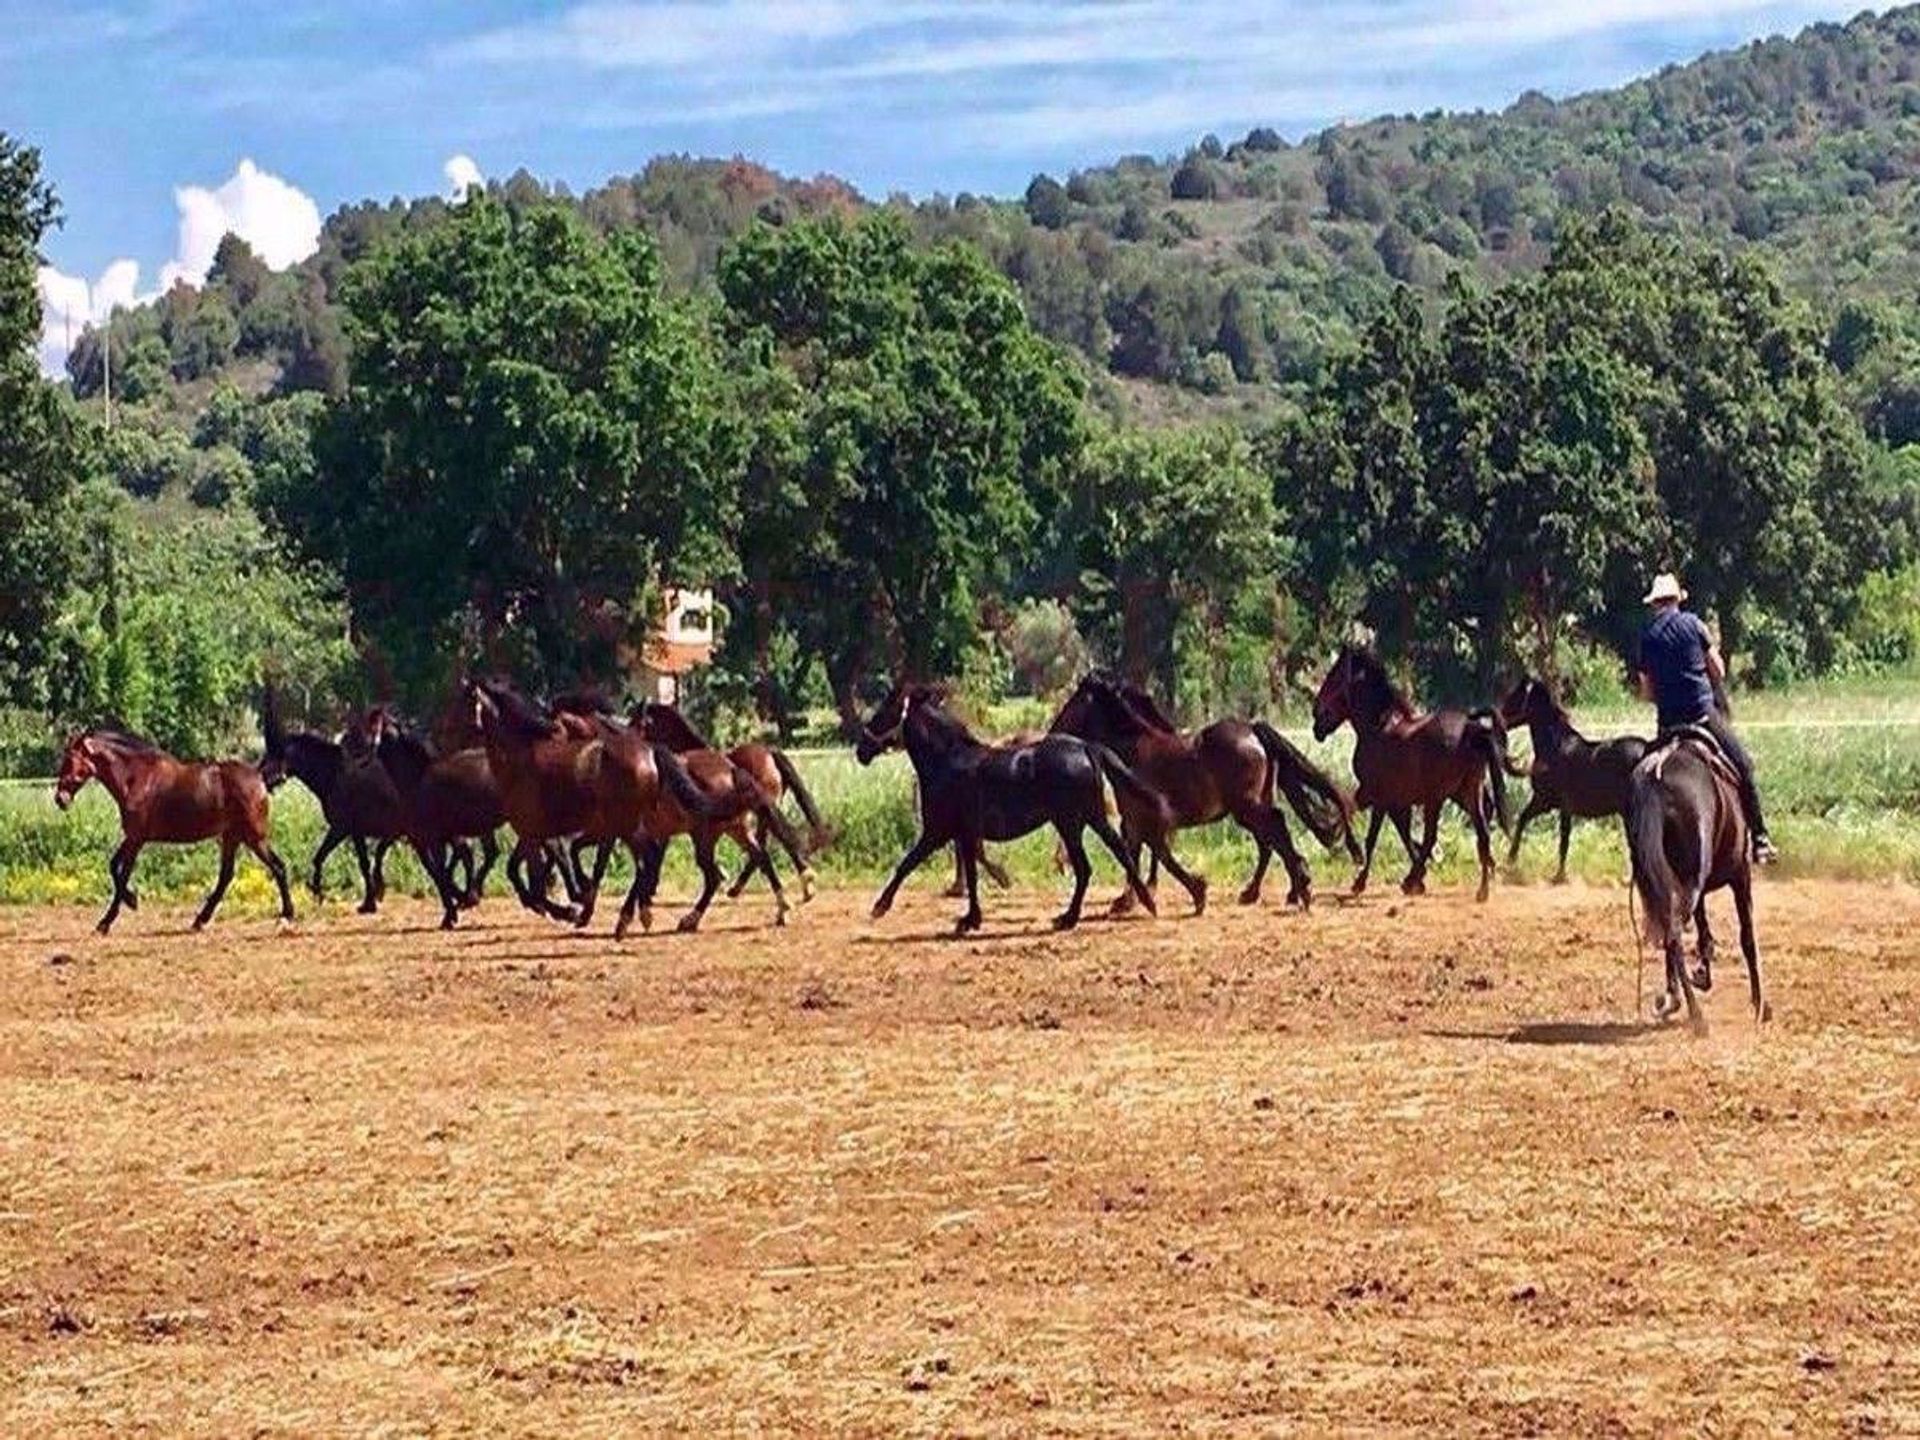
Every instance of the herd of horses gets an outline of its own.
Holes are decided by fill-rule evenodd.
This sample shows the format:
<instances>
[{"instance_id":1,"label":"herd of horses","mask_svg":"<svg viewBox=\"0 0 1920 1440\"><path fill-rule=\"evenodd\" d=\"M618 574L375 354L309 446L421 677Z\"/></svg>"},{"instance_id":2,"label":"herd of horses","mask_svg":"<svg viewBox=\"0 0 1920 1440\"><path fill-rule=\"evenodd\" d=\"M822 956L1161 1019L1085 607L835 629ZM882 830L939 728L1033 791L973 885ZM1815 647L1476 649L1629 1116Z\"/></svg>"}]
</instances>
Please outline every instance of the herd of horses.
<instances>
[{"instance_id":1,"label":"herd of horses","mask_svg":"<svg viewBox=\"0 0 1920 1440\"><path fill-rule=\"evenodd\" d=\"M1493 827L1510 834L1510 862L1531 819L1558 812L1561 880L1574 818L1621 817L1649 936L1666 957L1662 1019L1684 1010L1696 1030L1705 1027L1695 992L1711 987L1714 946L1704 896L1724 886L1734 894L1755 1019L1767 1018L1753 927L1750 844L1732 775L1706 733L1588 741L1544 681L1524 679L1487 710L1417 709L1368 648L1342 649L1314 696L1313 737L1323 742L1344 724L1355 731L1351 796L1271 724L1228 719L1184 732L1143 689L1098 670L1081 679L1045 732L985 742L951 712L941 686L897 682L861 728L855 754L863 765L895 746L906 751L917 784L920 831L872 907L884 917L905 880L934 855L952 851L963 934L982 925L979 872L1006 881L985 847L1051 827L1074 888L1056 926L1077 925L1091 879L1087 833L1121 866L1126 886L1112 908L1154 911L1163 868L1203 912L1208 883L1181 863L1170 843L1178 831L1231 818L1254 842L1256 864L1238 899L1255 904L1276 855L1288 876L1288 905L1311 905L1311 874L1291 835L1290 814L1327 850L1344 850L1357 866L1352 892L1367 888L1381 828L1390 819L1410 860L1402 891L1423 893L1442 812L1450 803L1466 815L1476 841L1482 902L1493 883ZM714 746L673 707L649 701L622 716L597 692L558 695L540 704L499 681L468 677L433 740L378 705L336 737L287 730L271 687L262 699L263 761L184 762L121 730L87 729L65 747L55 795L63 809L91 778L107 788L120 810L123 838L108 864L113 896L97 928L106 934L123 907L137 909L133 867L146 844L217 841L219 877L193 923L204 926L225 895L241 847L256 855L274 878L284 918L294 915L287 868L269 843L269 792L291 777L315 794L328 828L312 860L311 888L319 895L326 858L348 844L360 870L363 913L379 908L386 853L404 842L432 879L448 929L482 897L504 827L515 840L504 868L520 904L555 921L590 925L614 849L628 852L633 872L613 933L650 925L664 854L676 836L689 837L703 885L678 928L696 930L723 882L717 843L728 838L747 858L730 894L764 876L783 924L790 908L769 845L783 849L811 899L810 856L832 835L792 759L773 745ZM1505 794L1508 775L1530 777L1532 796L1514 821ZM1534 759L1524 768L1508 755L1507 732L1525 727ZM1687 969L1683 938L1690 919L1697 933L1697 967ZM781 808L791 794L807 824L804 836ZM1371 815L1362 845L1352 822L1362 809Z\"/></svg>"}]
</instances>

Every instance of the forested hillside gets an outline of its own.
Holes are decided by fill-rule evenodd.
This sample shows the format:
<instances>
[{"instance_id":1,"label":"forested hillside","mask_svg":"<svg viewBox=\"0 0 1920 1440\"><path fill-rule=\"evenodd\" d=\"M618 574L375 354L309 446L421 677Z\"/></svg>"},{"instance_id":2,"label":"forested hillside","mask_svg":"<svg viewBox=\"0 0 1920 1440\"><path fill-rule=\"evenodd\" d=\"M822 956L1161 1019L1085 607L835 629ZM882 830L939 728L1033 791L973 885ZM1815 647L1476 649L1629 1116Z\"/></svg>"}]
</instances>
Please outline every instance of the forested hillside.
<instances>
[{"instance_id":1,"label":"forested hillside","mask_svg":"<svg viewBox=\"0 0 1920 1440\"><path fill-rule=\"evenodd\" d=\"M21 410L18 509L42 550L8 556L49 593L9 618L0 734L42 735L47 719L114 714L194 749L242 727L263 664L290 680L290 703L318 714L358 694L428 700L458 667L482 660L541 682L606 676L661 583L693 577L718 586L727 642L702 703L790 728L828 702L849 717L865 688L897 667L959 675L977 695L1043 694L1092 654L1150 680L1186 710L1270 705L1356 622L1434 693L1482 696L1503 667L1545 667L1570 686L1612 682L1647 567L1687 569L1749 681L1920 659L1920 331L1911 192L1920 164L1920 10L1767 42L1562 104L1529 95L1499 115L1381 118L1289 144L1272 131L1032 183L1021 198L871 199L830 178L788 180L750 162L664 158L577 197L519 174L463 200L364 202L330 216L313 257L277 274L230 235L202 287L182 286L78 339L65 387L12 380ZM9 364L29 363L32 253L56 206L32 151L0 135L11 178ZM115 423L102 425L105 346L111 345ZM48 445L77 456L48 478Z\"/></svg>"}]
</instances>

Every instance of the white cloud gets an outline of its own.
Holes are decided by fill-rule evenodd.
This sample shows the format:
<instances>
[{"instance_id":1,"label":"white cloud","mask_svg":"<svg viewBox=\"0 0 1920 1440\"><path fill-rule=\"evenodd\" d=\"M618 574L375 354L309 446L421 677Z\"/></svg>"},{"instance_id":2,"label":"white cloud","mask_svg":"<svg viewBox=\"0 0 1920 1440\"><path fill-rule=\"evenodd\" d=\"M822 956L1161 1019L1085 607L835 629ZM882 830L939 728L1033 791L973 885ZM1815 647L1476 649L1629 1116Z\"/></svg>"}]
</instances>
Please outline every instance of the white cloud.
<instances>
[{"instance_id":1,"label":"white cloud","mask_svg":"<svg viewBox=\"0 0 1920 1440\"><path fill-rule=\"evenodd\" d=\"M450 156L443 166L443 173L448 189L448 199L462 199L472 187L484 184L485 175L476 162L463 152Z\"/></svg>"},{"instance_id":2,"label":"white cloud","mask_svg":"<svg viewBox=\"0 0 1920 1440\"><path fill-rule=\"evenodd\" d=\"M90 324L103 323L113 307L144 303L182 279L196 285L204 282L221 239L230 231L246 241L269 266L279 270L306 258L316 249L322 222L314 199L285 180L243 159L229 178L215 189L189 185L176 188L175 198L179 213L176 252L159 270L156 288L143 292L140 287L140 265L133 259L115 259L93 283L45 265L37 272L43 319L38 359L48 374L63 374L70 343Z\"/></svg>"},{"instance_id":3,"label":"white cloud","mask_svg":"<svg viewBox=\"0 0 1920 1440\"><path fill-rule=\"evenodd\" d=\"M257 167L251 159L242 159L233 175L215 190L190 185L177 188L174 195L180 212L176 255L159 273L163 291L180 278L197 285L205 279L221 239L229 232L238 235L271 267L279 270L306 258L317 248L322 221L315 200L282 178Z\"/></svg>"}]
</instances>

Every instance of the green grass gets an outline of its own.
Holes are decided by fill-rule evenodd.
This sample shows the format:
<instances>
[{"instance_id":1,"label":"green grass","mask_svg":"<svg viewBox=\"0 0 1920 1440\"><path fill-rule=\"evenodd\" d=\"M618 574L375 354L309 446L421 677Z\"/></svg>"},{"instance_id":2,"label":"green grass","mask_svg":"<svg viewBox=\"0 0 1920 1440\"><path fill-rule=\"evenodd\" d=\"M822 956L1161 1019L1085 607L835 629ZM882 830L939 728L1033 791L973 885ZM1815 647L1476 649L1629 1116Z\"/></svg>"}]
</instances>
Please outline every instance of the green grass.
<instances>
[{"instance_id":1,"label":"green grass","mask_svg":"<svg viewBox=\"0 0 1920 1440\"><path fill-rule=\"evenodd\" d=\"M1920 682L1910 679L1807 687L1789 694L1743 696L1740 721L1757 763L1773 829L1787 856L1783 875L1920 880ZM0 902L105 903L105 861L119 838L110 798L91 786L67 815L53 806L50 782L0 782ZM797 760L836 832L835 844L816 861L825 882L875 886L915 837L910 769L897 754L864 769L844 750L800 752ZM212 847L154 847L142 855L136 883L142 894L166 899L197 898L211 884L216 858ZM1185 834L1176 845L1183 858L1211 877L1222 900L1237 890L1252 868L1253 850L1235 826L1220 825ZM317 805L292 782L273 799L274 842L302 883L322 831ZM1616 825L1585 822L1576 827L1570 869L1589 881L1615 881L1625 872L1624 852ZM1055 885L1051 836L1035 836L994 851L1022 880ZM1473 874L1472 838L1457 816L1444 821L1436 868L1440 883L1462 883ZM1555 823L1549 816L1533 825L1514 878L1536 882L1551 874ZM271 908L270 886L258 865L243 859L230 900L237 910L263 914ZM1292 724L1288 732L1337 777L1347 775L1352 739L1345 731L1323 746ZM1596 735L1649 728L1644 711L1579 715L1582 728ZM344 848L329 863L330 904L355 902L358 876ZM1309 843L1305 852L1322 888L1344 886L1351 867ZM412 858L397 851L389 864L389 882L407 893L426 894L429 887ZM1382 836L1375 878L1393 884L1405 870L1404 856L1390 826ZM666 884L681 893L694 879L688 846L674 846ZM922 877L945 884L951 863L931 861ZM1095 853L1102 887L1114 884L1116 869ZM1516 812L1529 787L1517 780L1511 788ZM735 872L740 860L724 846L722 865Z\"/></svg>"}]
</instances>

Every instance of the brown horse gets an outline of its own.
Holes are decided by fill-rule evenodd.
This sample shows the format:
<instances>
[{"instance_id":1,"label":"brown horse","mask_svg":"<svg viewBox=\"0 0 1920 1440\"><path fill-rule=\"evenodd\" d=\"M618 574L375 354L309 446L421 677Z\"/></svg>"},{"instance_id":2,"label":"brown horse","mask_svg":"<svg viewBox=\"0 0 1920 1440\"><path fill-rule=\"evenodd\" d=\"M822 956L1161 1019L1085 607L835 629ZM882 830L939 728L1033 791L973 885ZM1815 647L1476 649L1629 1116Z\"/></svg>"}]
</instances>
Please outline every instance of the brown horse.
<instances>
[{"instance_id":1,"label":"brown horse","mask_svg":"<svg viewBox=\"0 0 1920 1440\"><path fill-rule=\"evenodd\" d=\"M1508 863L1515 863L1527 824L1536 816L1559 811L1559 844L1555 883L1564 883L1573 819L1625 816L1632 772L1647 750L1648 741L1631 736L1596 742L1587 739L1575 728L1569 714L1544 681L1524 676L1501 700L1496 712L1505 727L1528 726L1534 756L1530 770L1511 769L1532 778L1532 794L1513 825Z\"/></svg>"},{"instance_id":2,"label":"brown horse","mask_svg":"<svg viewBox=\"0 0 1920 1440\"><path fill-rule=\"evenodd\" d=\"M403 724L383 705L367 712L348 743L363 745L377 755L400 797L401 833L411 843L433 882L444 906L443 926L450 928L456 911L478 905L487 877L499 854L495 833L506 820L500 794L484 748L472 747L437 756L422 738ZM454 865L463 860L467 876L463 885L453 883ZM477 864L471 842L477 842L480 852Z\"/></svg>"},{"instance_id":3,"label":"brown horse","mask_svg":"<svg viewBox=\"0 0 1920 1440\"><path fill-rule=\"evenodd\" d=\"M1451 799L1467 813L1475 832L1481 871L1478 900L1488 899L1494 866L1484 792L1491 781L1494 813L1504 833L1509 827L1504 781L1506 759L1503 734L1493 716L1446 709L1421 714L1393 684L1379 658L1367 649L1350 645L1340 652L1318 690L1313 705L1313 735L1322 742L1343 723L1351 723L1357 735L1352 767L1359 784L1355 805L1372 810L1361 868L1351 887L1356 895L1365 890L1382 821L1391 816L1413 863L1401 887L1406 894L1423 894L1441 808ZM1423 837L1416 849L1410 830L1412 809L1423 811Z\"/></svg>"},{"instance_id":4,"label":"brown horse","mask_svg":"<svg viewBox=\"0 0 1920 1440\"><path fill-rule=\"evenodd\" d=\"M1751 1008L1756 1024L1772 1018L1764 995L1753 919L1751 838L1735 772L1708 731L1688 726L1655 742L1631 774L1626 825L1634 884L1644 906L1647 937L1664 952L1666 987L1657 1007L1660 1018L1669 1019L1684 1005L1693 1033L1704 1034L1707 1027L1694 991L1711 989L1713 942L1705 911L1705 896L1720 887L1733 890L1741 947L1748 972ZM1699 969L1688 975L1683 948L1685 921L1692 914L1699 941Z\"/></svg>"},{"instance_id":5,"label":"brown horse","mask_svg":"<svg viewBox=\"0 0 1920 1440\"><path fill-rule=\"evenodd\" d=\"M807 857L808 851L824 848L832 837L815 802L793 762L781 748L757 742L747 742L723 752L733 764L749 774L770 802L777 805L785 794L792 794L808 824L810 832L806 849L786 847L800 877L802 903L814 898L813 871ZM684 756L700 751L717 752L717 748L693 726L675 706L650 700L634 705L629 718L636 732ZM755 815L752 845L741 842L751 861L727 891L729 898L738 898L758 867L771 867L767 852L768 822L763 815Z\"/></svg>"},{"instance_id":6,"label":"brown horse","mask_svg":"<svg viewBox=\"0 0 1920 1440\"><path fill-rule=\"evenodd\" d=\"M89 780L98 779L119 808L123 838L108 864L113 896L97 927L102 936L109 932L122 906L139 908L131 877L140 849L152 843L194 843L216 838L220 846L220 866L215 886L192 924L197 931L209 922L232 881L236 851L243 845L264 863L279 889L282 919L294 918L286 868L269 843L269 796L257 768L238 761L184 763L135 735L89 728L66 745L55 790L56 803L64 811Z\"/></svg>"},{"instance_id":7,"label":"brown horse","mask_svg":"<svg viewBox=\"0 0 1920 1440\"><path fill-rule=\"evenodd\" d=\"M1259 851L1254 873L1239 897L1242 904L1257 903L1272 854L1278 851L1290 878L1288 904L1310 905L1311 878L1291 839L1284 814L1273 802L1277 787L1326 847L1343 842L1358 862L1360 852L1352 833L1347 802L1330 779L1266 722L1218 721L1188 735L1179 731L1144 690L1096 670L1081 681L1053 721L1052 731L1073 734L1111 746L1144 780L1167 798L1177 829L1206 824L1230 816L1252 836ZM1170 866L1192 897L1197 912L1205 907L1206 882ZM1136 854L1141 830L1122 796L1122 833ZM1151 891L1157 879L1159 860L1156 855L1146 881ZM1114 905L1117 911L1131 906L1132 896L1124 892Z\"/></svg>"}]
</instances>

